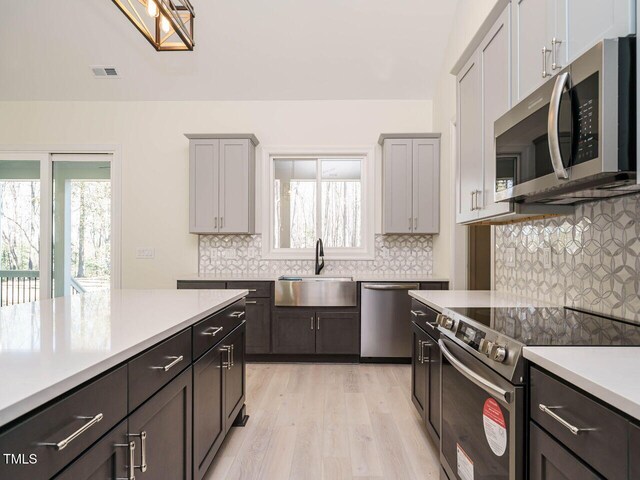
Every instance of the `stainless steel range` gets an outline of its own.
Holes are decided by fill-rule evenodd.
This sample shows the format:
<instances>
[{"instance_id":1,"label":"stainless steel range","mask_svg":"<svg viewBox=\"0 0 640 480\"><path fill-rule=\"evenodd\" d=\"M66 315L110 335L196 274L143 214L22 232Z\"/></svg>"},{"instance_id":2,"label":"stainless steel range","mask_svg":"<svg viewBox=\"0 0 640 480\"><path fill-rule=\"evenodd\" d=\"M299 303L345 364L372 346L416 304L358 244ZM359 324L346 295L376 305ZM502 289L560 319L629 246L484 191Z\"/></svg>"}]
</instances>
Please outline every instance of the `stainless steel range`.
<instances>
[{"instance_id":1,"label":"stainless steel range","mask_svg":"<svg viewBox=\"0 0 640 480\"><path fill-rule=\"evenodd\" d=\"M566 308L550 307L507 307L503 308L446 308L437 319L438 328L442 334L439 343L442 353L442 397L441 462L449 479L474 479L513 480L525 478L524 456L526 432L525 408L527 372L523 351L524 346L640 346L640 326L628 323L622 320Z\"/></svg>"}]
</instances>

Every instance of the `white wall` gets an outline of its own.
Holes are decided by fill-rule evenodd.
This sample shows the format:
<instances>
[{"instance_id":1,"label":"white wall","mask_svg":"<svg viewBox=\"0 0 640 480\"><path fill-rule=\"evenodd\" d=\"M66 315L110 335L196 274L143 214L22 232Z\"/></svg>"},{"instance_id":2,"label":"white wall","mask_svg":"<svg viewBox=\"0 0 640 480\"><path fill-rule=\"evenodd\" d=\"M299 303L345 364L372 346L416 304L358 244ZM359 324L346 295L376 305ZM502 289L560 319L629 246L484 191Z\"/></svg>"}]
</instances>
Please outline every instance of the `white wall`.
<instances>
[{"instance_id":1,"label":"white wall","mask_svg":"<svg viewBox=\"0 0 640 480\"><path fill-rule=\"evenodd\" d=\"M438 81L433 106L433 116L434 130L442 132L441 151L441 234L434 238L434 258L439 260L436 271L446 273L452 279L452 288L462 289L466 287L466 263L460 259L466 258L465 227L455 226L455 160L451 147L454 140L450 134L450 125L456 114L456 78L449 73L498 0L459 0L455 16L455 20L446 51L444 63Z\"/></svg>"},{"instance_id":2,"label":"white wall","mask_svg":"<svg viewBox=\"0 0 640 480\"><path fill-rule=\"evenodd\" d=\"M433 131L431 101L355 101L275 102L0 102L0 144L23 145L76 144L118 144L122 148L123 204L122 233L122 287L127 288L174 288L177 276L197 271L198 237L188 233L188 141L182 133L255 133L264 145L374 145L382 132ZM155 260L135 260L135 247L154 247ZM439 274L447 274L445 259L435 255L433 270ZM442 237L447 237L448 219L443 214ZM450 170L444 167L443 178Z\"/></svg>"}]
</instances>

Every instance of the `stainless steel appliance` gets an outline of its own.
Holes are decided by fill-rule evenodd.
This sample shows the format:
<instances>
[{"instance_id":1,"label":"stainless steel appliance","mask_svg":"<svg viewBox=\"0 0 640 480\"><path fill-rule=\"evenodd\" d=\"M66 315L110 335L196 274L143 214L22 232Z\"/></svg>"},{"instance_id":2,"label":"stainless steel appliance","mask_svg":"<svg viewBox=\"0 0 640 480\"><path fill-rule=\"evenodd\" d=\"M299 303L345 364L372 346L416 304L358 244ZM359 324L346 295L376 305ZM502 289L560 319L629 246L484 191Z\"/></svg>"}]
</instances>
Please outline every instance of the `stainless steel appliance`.
<instances>
[{"instance_id":1,"label":"stainless steel appliance","mask_svg":"<svg viewBox=\"0 0 640 480\"><path fill-rule=\"evenodd\" d=\"M513 480L525 478L524 452L526 420L525 402L527 383L524 358L521 353L524 346L584 345L595 346L640 345L640 326L612 318L566 308L544 307L512 307L508 308L460 308L446 309L436 319L441 336L439 342L442 354L441 379L442 398L441 413L441 463L449 479L488 478L495 480Z\"/></svg>"},{"instance_id":2,"label":"stainless steel appliance","mask_svg":"<svg viewBox=\"0 0 640 480\"><path fill-rule=\"evenodd\" d=\"M275 283L274 301L276 306L292 306L299 307L303 306L322 307L357 307L357 283L350 277L299 276L282 276Z\"/></svg>"},{"instance_id":3,"label":"stainless steel appliance","mask_svg":"<svg viewBox=\"0 0 640 480\"><path fill-rule=\"evenodd\" d=\"M636 130L635 37L603 40L581 56L495 122L496 160L495 201L514 200L520 202L562 205L627 194L639 189L636 180Z\"/></svg>"},{"instance_id":4,"label":"stainless steel appliance","mask_svg":"<svg viewBox=\"0 0 640 480\"><path fill-rule=\"evenodd\" d=\"M411 323L409 319L411 307L411 300L407 291L420 289L418 283L361 283L361 357L365 360L380 360L409 362L411 357Z\"/></svg>"}]
</instances>

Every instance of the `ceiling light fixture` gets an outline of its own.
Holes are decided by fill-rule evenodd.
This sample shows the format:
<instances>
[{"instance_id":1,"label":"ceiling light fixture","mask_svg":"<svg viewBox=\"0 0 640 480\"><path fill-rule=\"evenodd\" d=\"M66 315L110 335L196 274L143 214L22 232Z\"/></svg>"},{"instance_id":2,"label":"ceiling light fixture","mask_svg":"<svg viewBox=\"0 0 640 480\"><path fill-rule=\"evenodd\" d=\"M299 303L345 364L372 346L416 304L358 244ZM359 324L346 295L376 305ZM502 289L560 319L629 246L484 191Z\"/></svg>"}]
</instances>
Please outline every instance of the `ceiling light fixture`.
<instances>
[{"instance_id":1,"label":"ceiling light fixture","mask_svg":"<svg viewBox=\"0 0 640 480\"><path fill-rule=\"evenodd\" d=\"M138 30L151 44L158 51L192 51L194 47L193 28L195 13L189 0L112 0Z\"/></svg>"}]
</instances>

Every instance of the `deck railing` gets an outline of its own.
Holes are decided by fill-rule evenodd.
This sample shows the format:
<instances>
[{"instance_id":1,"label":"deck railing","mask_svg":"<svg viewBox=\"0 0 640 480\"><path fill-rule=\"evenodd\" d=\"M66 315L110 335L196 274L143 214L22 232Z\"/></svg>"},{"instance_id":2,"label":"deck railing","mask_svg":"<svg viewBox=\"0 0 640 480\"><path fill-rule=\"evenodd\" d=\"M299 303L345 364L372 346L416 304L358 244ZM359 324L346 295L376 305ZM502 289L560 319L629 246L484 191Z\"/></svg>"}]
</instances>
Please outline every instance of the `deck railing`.
<instances>
[{"instance_id":1,"label":"deck railing","mask_svg":"<svg viewBox=\"0 0 640 480\"><path fill-rule=\"evenodd\" d=\"M39 299L39 271L25 270L0 270L0 306L4 306L34 301Z\"/></svg>"}]
</instances>

